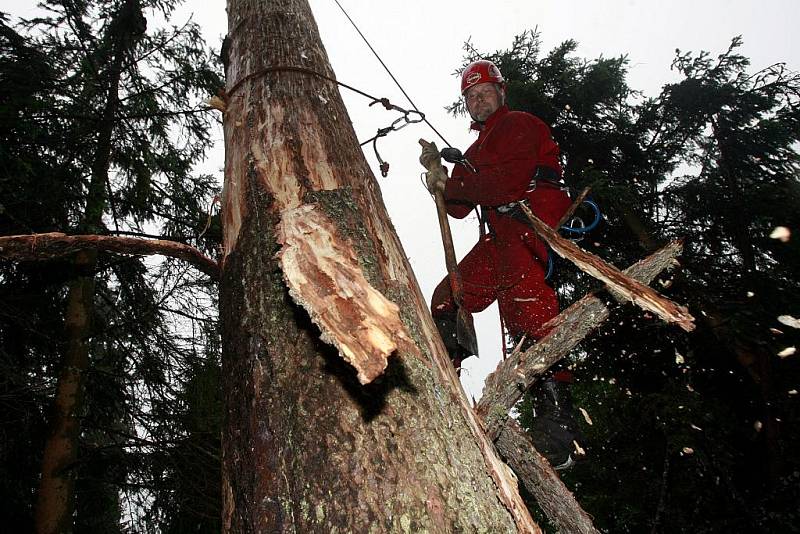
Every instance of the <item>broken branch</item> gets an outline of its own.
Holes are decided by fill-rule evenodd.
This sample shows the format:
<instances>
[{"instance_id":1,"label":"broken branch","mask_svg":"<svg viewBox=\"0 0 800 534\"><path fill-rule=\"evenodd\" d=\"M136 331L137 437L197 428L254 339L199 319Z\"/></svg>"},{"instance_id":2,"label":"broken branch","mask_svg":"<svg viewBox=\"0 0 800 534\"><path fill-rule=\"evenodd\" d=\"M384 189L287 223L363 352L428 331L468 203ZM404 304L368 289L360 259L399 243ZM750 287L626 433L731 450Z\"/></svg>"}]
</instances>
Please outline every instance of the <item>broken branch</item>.
<instances>
[{"instance_id":1,"label":"broken branch","mask_svg":"<svg viewBox=\"0 0 800 534\"><path fill-rule=\"evenodd\" d=\"M529 436L513 419L509 419L495 441L498 451L508 463L528 491L535 497L536 501L559 532L585 534L598 534L588 513L586 513L549 463L535 448Z\"/></svg>"},{"instance_id":2,"label":"broken branch","mask_svg":"<svg viewBox=\"0 0 800 534\"><path fill-rule=\"evenodd\" d=\"M609 317L609 309L594 292L588 294L547 323L543 328L550 328L549 333L539 340L525 352L516 351L498 365L497 369L487 377L481 399L475 410L484 422L487 435L493 440L497 438L508 416L508 412L540 375L569 352L593 330ZM643 260L625 270L625 275L648 284L663 270L669 267L682 250L682 243L676 240Z\"/></svg>"},{"instance_id":3,"label":"broken branch","mask_svg":"<svg viewBox=\"0 0 800 534\"><path fill-rule=\"evenodd\" d=\"M92 235L68 235L57 232L39 234L4 236L0 237L0 258L22 261L37 261L67 256L82 250L93 250L135 255L160 255L177 258L186 261L205 274L216 280L220 278L219 265L196 248L179 242L164 240L150 240L127 237Z\"/></svg>"},{"instance_id":4,"label":"broken branch","mask_svg":"<svg viewBox=\"0 0 800 534\"><path fill-rule=\"evenodd\" d=\"M561 237L556 232L535 216L525 204L519 203L519 205L528 218L537 234L558 254L574 263L578 268L608 285L610 290L617 293L624 299L632 302L640 307L657 315L666 321L676 323L686 331L692 331L695 326L693 317L686 308L675 303L643 284L627 276L615 267L605 262L600 258L581 249L571 241Z\"/></svg>"}]
</instances>

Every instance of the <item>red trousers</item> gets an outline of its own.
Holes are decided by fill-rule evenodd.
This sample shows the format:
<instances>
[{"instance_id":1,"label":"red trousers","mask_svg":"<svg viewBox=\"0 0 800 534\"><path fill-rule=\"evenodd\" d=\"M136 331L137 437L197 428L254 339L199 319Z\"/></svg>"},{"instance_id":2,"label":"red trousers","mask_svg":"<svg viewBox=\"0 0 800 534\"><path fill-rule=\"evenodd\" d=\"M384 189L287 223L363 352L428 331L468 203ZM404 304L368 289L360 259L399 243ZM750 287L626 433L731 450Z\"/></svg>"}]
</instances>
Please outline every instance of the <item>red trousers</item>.
<instances>
[{"instance_id":1,"label":"red trousers","mask_svg":"<svg viewBox=\"0 0 800 534\"><path fill-rule=\"evenodd\" d=\"M462 260L458 267L463 283L463 307L470 313L482 311L497 299L501 315L510 334L516 337L525 335L532 340L538 339L548 332L541 330L542 325L558 314L558 302L554 291L546 282L547 249L526 223L492 210L486 210L491 232L482 238ZM553 227L569 206L570 202L566 194L558 188L544 185L526 196L531 209L546 223ZM431 310L434 318L451 315L456 309L448 277L444 277L434 291L431 303Z\"/></svg>"},{"instance_id":2,"label":"red trousers","mask_svg":"<svg viewBox=\"0 0 800 534\"><path fill-rule=\"evenodd\" d=\"M506 248L491 235L487 235L477 243L458 265L463 284L463 307L470 313L482 311L496 300L507 329L514 336L525 334L531 339L537 339L544 334L539 328L558 313L558 304L554 290L545 281L545 269L531 249L525 246L513 247L517 253L510 258L509 250L501 252L497 248ZM456 308L452 295L449 278L445 277L434 290L431 305L432 313L435 317L454 312ZM497 263L500 258L512 260L513 265ZM515 274L516 280L509 280L508 274Z\"/></svg>"}]
</instances>

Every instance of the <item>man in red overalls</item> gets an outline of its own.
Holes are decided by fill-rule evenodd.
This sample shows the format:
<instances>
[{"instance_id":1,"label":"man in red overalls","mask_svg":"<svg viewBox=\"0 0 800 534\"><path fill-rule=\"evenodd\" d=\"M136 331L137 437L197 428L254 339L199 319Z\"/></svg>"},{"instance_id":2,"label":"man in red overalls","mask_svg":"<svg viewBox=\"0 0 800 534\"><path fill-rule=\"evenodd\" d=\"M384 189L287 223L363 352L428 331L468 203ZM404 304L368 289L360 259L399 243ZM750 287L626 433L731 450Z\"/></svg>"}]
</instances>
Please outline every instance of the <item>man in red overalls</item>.
<instances>
[{"instance_id":1,"label":"man in red overalls","mask_svg":"<svg viewBox=\"0 0 800 534\"><path fill-rule=\"evenodd\" d=\"M525 221L524 215L515 203L524 201L540 219L554 226L569 206L570 200L558 183L561 177L558 148L546 124L531 114L509 110L505 103L505 84L499 69L490 61L480 60L468 65L462 76L461 88L468 112L473 119L472 128L479 132L477 139L464 154L475 170L456 163L451 177L438 181L434 178L428 186L443 189L449 215L462 219L479 205L489 230L457 266L463 281L463 307L470 313L482 311L496 299L507 330L515 339L524 335L533 341L544 335L541 326L559 312L555 291L545 282L548 250ZM461 361L470 355L456 341L456 308L447 277L435 289L431 304L432 313L456 369L460 368ZM438 161L439 155L434 144L424 146L421 161Z\"/></svg>"}]
</instances>

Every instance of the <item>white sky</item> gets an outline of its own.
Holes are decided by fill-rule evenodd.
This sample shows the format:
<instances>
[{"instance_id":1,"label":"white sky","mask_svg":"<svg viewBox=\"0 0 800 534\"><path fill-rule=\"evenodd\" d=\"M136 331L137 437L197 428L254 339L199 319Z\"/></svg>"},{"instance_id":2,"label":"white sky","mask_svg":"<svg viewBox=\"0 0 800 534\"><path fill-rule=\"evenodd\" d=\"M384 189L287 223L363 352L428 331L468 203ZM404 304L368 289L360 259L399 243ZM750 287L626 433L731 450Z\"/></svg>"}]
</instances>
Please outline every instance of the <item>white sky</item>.
<instances>
[{"instance_id":1,"label":"white sky","mask_svg":"<svg viewBox=\"0 0 800 534\"><path fill-rule=\"evenodd\" d=\"M489 52L510 47L514 35L538 27L545 53L566 39L578 40L578 57L590 58L628 55L630 62L629 85L654 97L663 84L678 79L669 69L676 48L694 51L706 50L716 55L724 51L736 34L744 37L741 53L750 58L753 71L783 60L791 70L800 70L800 3L795 0L606 0L602 1L574 0L423 1L339 0L417 105L452 145L465 150L473 140L466 117L453 118L443 110L459 96L459 79L451 74L461 64L463 42L470 38L477 49ZM418 137L441 143L426 125L412 125L379 141L380 155L391 164L389 176L382 179L370 144L364 151L381 186L387 207L426 298L444 275L444 262L434 204L420 182ZM411 107L332 0L309 0L337 79L378 97L387 97L400 107ZM482 357L465 360L462 382L468 395L479 398L485 376L495 368L500 358L500 333L496 305L475 316ZM176 25L193 13L193 19L203 26L208 43L218 49L227 29L224 0L189 0L172 19ZM395 116L352 92L341 90L360 141L369 138L393 120ZM476 220L452 221L458 257L462 257L477 240ZM23 16L32 16L32 1L3 0L0 10ZM222 179L222 129L217 133L218 146L208 168Z\"/></svg>"}]
</instances>

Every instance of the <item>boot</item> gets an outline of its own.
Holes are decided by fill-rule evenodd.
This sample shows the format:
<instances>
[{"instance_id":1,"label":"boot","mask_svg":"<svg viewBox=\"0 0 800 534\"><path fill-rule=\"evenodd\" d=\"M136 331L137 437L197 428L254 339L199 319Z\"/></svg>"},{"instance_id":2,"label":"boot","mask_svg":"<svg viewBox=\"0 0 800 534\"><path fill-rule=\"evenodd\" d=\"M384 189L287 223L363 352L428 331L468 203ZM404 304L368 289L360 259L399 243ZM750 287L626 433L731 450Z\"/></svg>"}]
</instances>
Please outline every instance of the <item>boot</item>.
<instances>
[{"instance_id":1,"label":"boot","mask_svg":"<svg viewBox=\"0 0 800 534\"><path fill-rule=\"evenodd\" d=\"M575 415L576 411L572 403L570 388L570 382L565 380L566 376L563 371L546 379L535 394L533 403L534 415L531 431L532 439L536 447L547 459L556 470L571 468L575 461L582 458L576 453L575 442L581 443L585 440L579 429Z\"/></svg>"}]
</instances>

